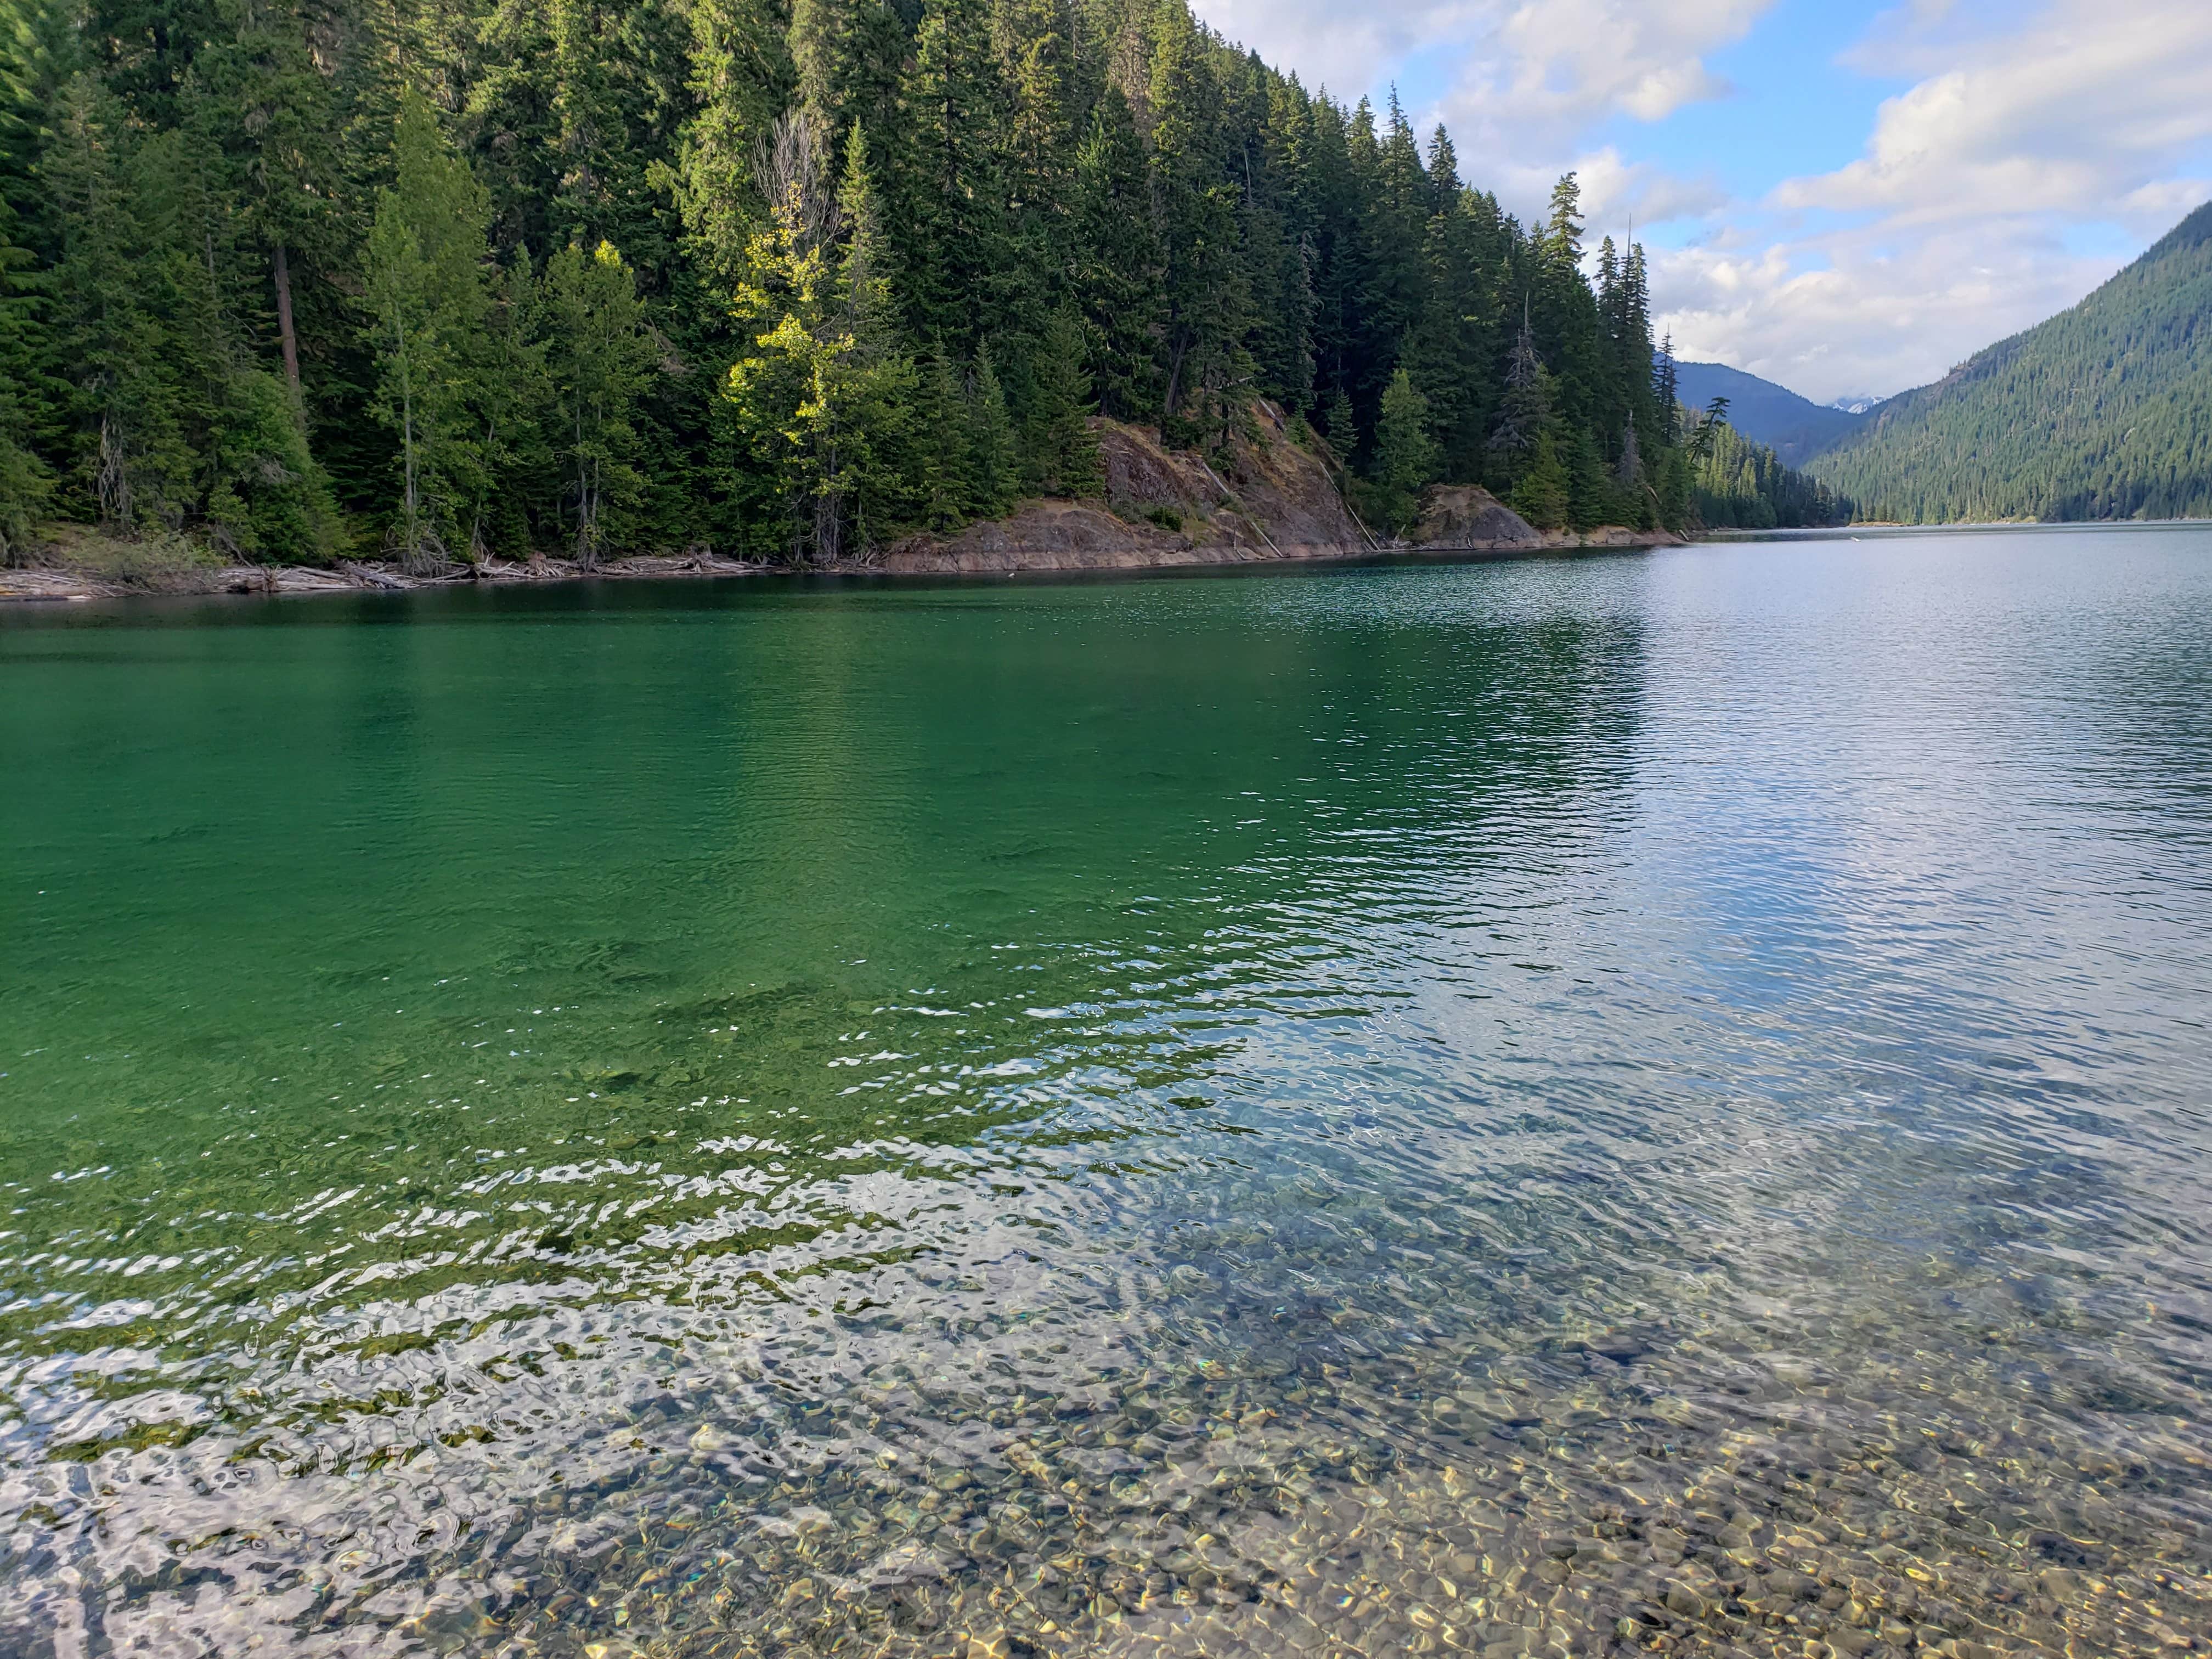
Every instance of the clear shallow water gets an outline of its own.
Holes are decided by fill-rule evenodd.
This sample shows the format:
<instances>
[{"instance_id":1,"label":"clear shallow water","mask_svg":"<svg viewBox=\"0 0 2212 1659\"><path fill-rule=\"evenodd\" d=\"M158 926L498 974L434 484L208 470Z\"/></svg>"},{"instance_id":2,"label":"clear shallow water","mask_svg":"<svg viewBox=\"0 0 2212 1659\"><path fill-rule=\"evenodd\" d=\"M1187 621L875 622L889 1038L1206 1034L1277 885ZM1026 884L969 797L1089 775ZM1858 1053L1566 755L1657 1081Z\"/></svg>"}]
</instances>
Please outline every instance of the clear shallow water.
<instances>
[{"instance_id":1,"label":"clear shallow water","mask_svg":"<svg viewBox=\"0 0 2212 1659\"><path fill-rule=\"evenodd\" d=\"M1389 1654L1419 1652L2205 1652L2212 1618L2212 531L2095 532L1729 546L1624 560L1085 585L866 589L743 585L7 614L0 622L0 1650L10 1654Z\"/></svg>"}]
</instances>

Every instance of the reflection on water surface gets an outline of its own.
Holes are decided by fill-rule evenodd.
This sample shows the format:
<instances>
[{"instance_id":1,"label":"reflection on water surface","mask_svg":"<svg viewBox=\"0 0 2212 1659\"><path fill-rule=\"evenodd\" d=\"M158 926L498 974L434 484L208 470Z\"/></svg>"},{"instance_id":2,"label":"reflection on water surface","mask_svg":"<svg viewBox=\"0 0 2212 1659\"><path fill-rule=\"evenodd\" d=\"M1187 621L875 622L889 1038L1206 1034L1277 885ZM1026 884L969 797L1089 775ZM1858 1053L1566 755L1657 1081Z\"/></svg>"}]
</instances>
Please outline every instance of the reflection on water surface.
<instances>
[{"instance_id":1,"label":"reflection on water surface","mask_svg":"<svg viewBox=\"0 0 2212 1659\"><path fill-rule=\"evenodd\" d=\"M2205 1651L2212 1619L2208 1095L2212 1097L2212 532L2089 532L1699 550L1644 560L1008 589L671 588L10 617L0 630L7 943L0 999L2 1650L12 1653L888 1654Z\"/></svg>"}]
</instances>

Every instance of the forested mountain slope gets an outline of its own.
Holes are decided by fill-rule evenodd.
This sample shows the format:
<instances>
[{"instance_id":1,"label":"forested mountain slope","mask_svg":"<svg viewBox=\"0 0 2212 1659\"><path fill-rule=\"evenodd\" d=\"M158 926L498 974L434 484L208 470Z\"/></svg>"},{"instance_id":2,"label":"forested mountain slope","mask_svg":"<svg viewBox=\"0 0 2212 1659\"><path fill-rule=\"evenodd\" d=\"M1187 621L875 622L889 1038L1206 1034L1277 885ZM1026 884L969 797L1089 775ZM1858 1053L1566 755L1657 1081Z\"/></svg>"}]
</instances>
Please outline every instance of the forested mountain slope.
<instances>
[{"instance_id":1,"label":"forested mountain slope","mask_svg":"<svg viewBox=\"0 0 2212 1659\"><path fill-rule=\"evenodd\" d=\"M1843 410L1817 404L1784 386L1723 364L1680 362L1676 369L1681 401L1692 408L1706 408L1717 396L1729 398L1728 422L1753 443L1771 447L1784 465L1801 468L1814 456L1844 441L1860 428L1863 419Z\"/></svg>"},{"instance_id":2,"label":"forested mountain slope","mask_svg":"<svg viewBox=\"0 0 2212 1659\"><path fill-rule=\"evenodd\" d=\"M1735 489L1677 418L1669 372L1655 370L1641 248L1584 250L1575 181L1563 179L1542 222L1525 226L1464 179L1449 137L1310 91L1206 29L1173 0L0 0L0 555L36 556L40 521L69 518L121 538L180 534L237 557L308 561L381 551L419 571L492 556L690 548L820 564L871 558L904 536L1003 518L1021 498L1093 496L1102 487L1092 415L1156 430L1176 450L1227 457L1270 402L1294 441L1316 445L1379 534L1410 526L1432 481L1487 484L1539 525L1688 525L1710 492Z\"/></svg>"},{"instance_id":3,"label":"forested mountain slope","mask_svg":"<svg viewBox=\"0 0 2212 1659\"><path fill-rule=\"evenodd\" d=\"M1866 518L1933 522L2029 518L2048 520L2212 516L2212 204L2208 204L2074 309L1975 356L1936 385L1902 395L1872 411L1861 434L1810 462L1810 471L1856 501Z\"/></svg>"}]
</instances>

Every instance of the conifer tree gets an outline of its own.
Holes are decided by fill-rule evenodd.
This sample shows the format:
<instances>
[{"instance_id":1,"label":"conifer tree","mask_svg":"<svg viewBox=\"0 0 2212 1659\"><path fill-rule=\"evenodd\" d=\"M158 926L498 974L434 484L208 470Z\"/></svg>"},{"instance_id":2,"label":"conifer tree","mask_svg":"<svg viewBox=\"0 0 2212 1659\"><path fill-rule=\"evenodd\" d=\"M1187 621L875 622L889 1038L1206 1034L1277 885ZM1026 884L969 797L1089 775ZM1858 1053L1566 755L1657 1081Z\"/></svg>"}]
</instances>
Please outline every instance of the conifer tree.
<instances>
[{"instance_id":1,"label":"conifer tree","mask_svg":"<svg viewBox=\"0 0 2212 1659\"><path fill-rule=\"evenodd\" d=\"M33 257L13 241L13 213L4 199L0 198L0 567L29 562L36 526L46 509L52 487L50 474L33 450L32 398L39 384L40 329L33 296L24 289L25 272Z\"/></svg>"},{"instance_id":2,"label":"conifer tree","mask_svg":"<svg viewBox=\"0 0 2212 1659\"><path fill-rule=\"evenodd\" d=\"M1423 493L1434 479L1438 451L1427 429L1429 404L1415 386L1407 369L1398 368L1384 394L1376 432L1375 505L1376 516L1395 534L1402 533L1419 516Z\"/></svg>"},{"instance_id":3,"label":"conifer tree","mask_svg":"<svg viewBox=\"0 0 2212 1659\"><path fill-rule=\"evenodd\" d=\"M1583 228L1579 179L1569 173L1555 184L1547 222L1534 240L1530 258L1534 326L1556 381L1556 410L1569 427L1593 425L1607 420L1603 337L1597 301L1581 270Z\"/></svg>"},{"instance_id":4,"label":"conifer tree","mask_svg":"<svg viewBox=\"0 0 2212 1659\"><path fill-rule=\"evenodd\" d=\"M260 250L243 179L226 167L221 149L189 114L204 96L195 77L179 94L188 124L148 140L139 160L141 216L148 237L141 264L162 274L151 288L162 300L182 436L193 458L189 480L173 510L231 556L317 558L327 550L335 532L335 512L322 475L309 453L298 398L290 383L264 362L255 336L258 258Z\"/></svg>"},{"instance_id":5,"label":"conifer tree","mask_svg":"<svg viewBox=\"0 0 2212 1659\"><path fill-rule=\"evenodd\" d=\"M856 122L878 133L891 130L896 110L899 74L908 46L906 27L890 0L791 0L789 36L791 58L797 77L794 98L814 110L834 143L842 147Z\"/></svg>"},{"instance_id":6,"label":"conifer tree","mask_svg":"<svg viewBox=\"0 0 2212 1659\"><path fill-rule=\"evenodd\" d=\"M393 140L394 183L380 193L367 250L373 337L378 356L379 381L373 407L397 439L399 493L392 538L398 556L410 570L441 569L457 547L473 555L495 471L494 434L483 416L492 302L488 261L491 208L488 193L448 143L427 99L411 88L402 97Z\"/></svg>"},{"instance_id":7,"label":"conifer tree","mask_svg":"<svg viewBox=\"0 0 2212 1659\"><path fill-rule=\"evenodd\" d=\"M1534 457L1540 441L1552 431L1554 410L1551 379L1538 354L1533 325L1525 304L1522 325L1508 362L1504 395L1490 445L1493 477L1510 488Z\"/></svg>"},{"instance_id":8,"label":"conifer tree","mask_svg":"<svg viewBox=\"0 0 2212 1659\"><path fill-rule=\"evenodd\" d=\"M987 346L977 354L968 397L968 446L974 482L970 511L973 517L1000 518L1012 507L1020 493L1020 466L1014 428L1003 388Z\"/></svg>"},{"instance_id":9,"label":"conifer tree","mask_svg":"<svg viewBox=\"0 0 2212 1659\"><path fill-rule=\"evenodd\" d=\"M149 275L153 270L123 106L88 73L79 73L60 89L44 165L58 258L51 277L54 347L70 387L72 485L101 523L126 536L151 523L180 524L191 461L184 441L176 359Z\"/></svg>"},{"instance_id":10,"label":"conifer tree","mask_svg":"<svg viewBox=\"0 0 2212 1659\"><path fill-rule=\"evenodd\" d=\"M1073 163L1076 129L1070 117L1069 100L1073 69L1073 21L1065 0L1002 0L996 19L997 47L1006 85L1006 182L1016 213L1034 219L1051 219L1065 199L1066 176Z\"/></svg>"},{"instance_id":11,"label":"conifer tree","mask_svg":"<svg viewBox=\"0 0 2212 1659\"><path fill-rule=\"evenodd\" d=\"M1097 442L1086 420L1093 407L1090 376L1085 365L1085 335L1079 322L1069 313L1060 312L1048 322L1039 355L1030 447L1039 487L1048 495L1084 498L1101 493L1103 483Z\"/></svg>"},{"instance_id":12,"label":"conifer tree","mask_svg":"<svg viewBox=\"0 0 2212 1659\"><path fill-rule=\"evenodd\" d=\"M1162 13L1150 84L1152 174L1165 259L1164 423L1174 437L1221 442L1253 374L1243 342L1249 325L1249 288L1239 259L1235 189L1222 179L1221 134L1216 121L1218 89L1207 70L1200 30L1187 11L1172 5Z\"/></svg>"},{"instance_id":13,"label":"conifer tree","mask_svg":"<svg viewBox=\"0 0 2212 1659\"><path fill-rule=\"evenodd\" d=\"M1370 203L1368 244L1371 260L1364 305L1373 335L1394 346L1413 328L1421 310L1425 289L1424 256L1431 213L1432 182L1422 160L1414 134L1394 88L1389 100L1386 125L1373 159L1374 179Z\"/></svg>"},{"instance_id":14,"label":"conifer tree","mask_svg":"<svg viewBox=\"0 0 2212 1659\"><path fill-rule=\"evenodd\" d=\"M908 469L920 524L939 533L955 532L974 514L979 500L970 440L970 421L961 374L946 355L937 353L918 368L914 440Z\"/></svg>"},{"instance_id":15,"label":"conifer tree","mask_svg":"<svg viewBox=\"0 0 2212 1659\"><path fill-rule=\"evenodd\" d=\"M1656 489L1658 517L1662 524L1680 531L1691 526L1693 503L1692 470L1684 451L1680 447L1670 447L1663 452L1659 465Z\"/></svg>"},{"instance_id":16,"label":"conifer tree","mask_svg":"<svg viewBox=\"0 0 2212 1659\"><path fill-rule=\"evenodd\" d=\"M1604 524L1614 517L1615 491L1595 439L1588 428L1577 426L1571 430L1565 457L1569 482L1569 519L1576 529L1586 531Z\"/></svg>"},{"instance_id":17,"label":"conifer tree","mask_svg":"<svg viewBox=\"0 0 2212 1659\"><path fill-rule=\"evenodd\" d=\"M1430 428L1441 450L1440 465L1448 477L1473 481L1483 476L1486 448L1499 405L1495 368L1501 349L1499 276L1503 272L1500 229L1492 204L1462 190L1429 222L1426 240L1426 295L1419 319L1406 343L1401 361L1431 406ZM1449 141L1439 130L1440 153L1448 154Z\"/></svg>"},{"instance_id":18,"label":"conifer tree","mask_svg":"<svg viewBox=\"0 0 2212 1659\"><path fill-rule=\"evenodd\" d=\"M757 157L792 96L796 74L786 41L790 18L785 0L690 0L689 9L692 34L690 92L696 110L677 143L677 162L659 174L662 186L675 197L681 212L691 256L708 276L732 291L746 264L753 234L771 210L757 185Z\"/></svg>"},{"instance_id":19,"label":"conifer tree","mask_svg":"<svg viewBox=\"0 0 2212 1659\"><path fill-rule=\"evenodd\" d=\"M1145 154L1128 103L1117 89L1103 93L1076 159L1072 295L1088 333L1096 381L1103 412L1124 420L1158 420L1161 404L1158 343L1165 328L1161 300L1164 258L1153 216Z\"/></svg>"},{"instance_id":20,"label":"conifer tree","mask_svg":"<svg viewBox=\"0 0 2212 1659\"><path fill-rule=\"evenodd\" d=\"M1514 511L1536 528L1548 530L1560 529L1567 524L1571 508L1569 476L1551 429L1540 429L1533 444L1528 461L1509 501Z\"/></svg>"},{"instance_id":21,"label":"conifer tree","mask_svg":"<svg viewBox=\"0 0 2212 1659\"><path fill-rule=\"evenodd\" d=\"M1632 410L1622 435L1620 456L1614 469L1615 497L1622 508L1623 521L1637 528L1652 529L1656 523L1651 489L1645 478L1641 445Z\"/></svg>"},{"instance_id":22,"label":"conifer tree","mask_svg":"<svg viewBox=\"0 0 2212 1659\"><path fill-rule=\"evenodd\" d=\"M1354 453L1359 447L1361 435L1349 392L1340 388L1322 411L1322 431L1340 461L1348 465Z\"/></svg>"},{"instance_id":23,"label":"conifer tree","mask_svg":"<svg viewBox=\"0 0 2212 1659\"><path fill-rule=\"evenodd\" d=\"M982 340L1008 270L1005 258L1005 197L997 148L1002 100L983 0L927 0L915 39L914 64L904 99L905 144L897 171L901 209L899 276L911 324L917 336L968 350Z\"/></svg>"},{"instance_id":24,"label":"conifer tree","mask_svg":"<svg viewBox=\"0 0 2212 1659\"><path fill-rule=\"evenodd\" d=\"M1433 131L1429 145L1428 172L1431 214L1446 213L1459 204L1465 187L1461 180L1455 148L1445 127L1440 123Z\"/></svg>"},{"instance_id":25,"label":"conifer tree","mask_svg":"<svg viewBox=\"0 0 2212 1659\"><path fill-rule=\"evenodd\" d=\"M241 253L249 247L258 285L265 280L286 385L295 400L302 396L299 291L293 266L303 253L312 270L341 267L349 257L331 206L342 191L337 112L331 84L314 63L300 15L293 9L248 0L216 0L220 25L198 54L185 100L201 141L220 149L236 185Z\"/></svg>"},{"instance_id":26,"label":"conifer tree","mask_svg":"<svg viewBox=\"0 0 2212 1659\"><path fill-rule=\"evenodd\" d=\"M1294 416L1311 408L1316 375L1314 252L1306 173L1313 117L1311 104L1295 81L1268 76L1255 58L1242 65L1247 76L1261 83L1251 101L1264 110L1241 139L1248 183L1242 210L1245 262L1250 273L1251 330L1249 339L1260 391Z\"/></svg>"},{"instance_id":27,"label":"conifer tree","mask_svg":"<svg viewBox=\"0 0 2212 1659\"><path fill-rule=\"evenodd\" d=\"M590 0L544 0L542 14L549 36L554 144L556 234L597 245L613 228L615 185L611 159L623 137L609 81L611 67L599 8Z\"/></svg>"}]
</instances>

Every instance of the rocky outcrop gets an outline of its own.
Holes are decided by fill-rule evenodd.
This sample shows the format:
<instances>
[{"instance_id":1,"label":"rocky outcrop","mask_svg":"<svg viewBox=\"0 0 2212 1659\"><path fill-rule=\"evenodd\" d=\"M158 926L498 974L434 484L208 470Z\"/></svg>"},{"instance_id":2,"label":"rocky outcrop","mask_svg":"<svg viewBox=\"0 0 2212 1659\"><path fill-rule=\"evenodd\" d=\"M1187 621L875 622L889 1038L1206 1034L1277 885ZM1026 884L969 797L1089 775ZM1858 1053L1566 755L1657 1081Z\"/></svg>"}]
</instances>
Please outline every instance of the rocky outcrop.
<instances>
[{"instance_id":1,"label":"rocky outcrop","mask_svg":"<svg viewBox=\"0 0 2212 1659\"><path fill-rule=\"evenodd\" d=\"M1584 532L1565 531L1544 532L1541 544L1545 547L1565 550L1644 550L1659 547L1688 546L1686 538L1666 530L1650 531L1616 526L1603 526Z\"/></svg>"},{"instance_id":2,"label":"rocky outcrop","mask_svg":"<svg viewBox=\"0 0 2212 1659\"><path fill-rule=\"evenodd\" d=\"M1419 552L1517 554L1552 550L1626 550L1686 544L1682 538L1665 531L1646 531L1616 526L1597 526L1586 532L1537 530L1481 487L1445 484L1432 487L1425 500L1423 515L1410 534L1410 550Z\"/></svg>"},{"instance_id":3,"label":"rocky outcrop","mask_svg":"<svg viewBox=\"0 0 2212 1659\"><path fill-rule=\"evenodd\" d=\"M1486 490L1477 486L1445 484L1432 487L1425 501L1422 515L1408 538L1414 547L1421 549L1485 550L1536 550L1547 545L1546 538Z\"/></svg>"},{"instance_id":4,"label":"rocky outcrop","mask_svg":"<svg viewBox=\"0 0 2212 1659\"><path fill-rule=\"evenodd\" d=\"M1213 461L1194 452L1170 450L1155 430L1094 419L1106 488L1103 501L1030 501L1005 520L972 525L950 538L915 535L890 547L875 568L893 574L1008 574L1021 571L1164 568L1358 556L1374 548L1349 512L1320 457L1294 441L1281 410L1264 401L1255 405L1250 428L1233 435L1224 453Z\"/></svg>"}]
</instances>

